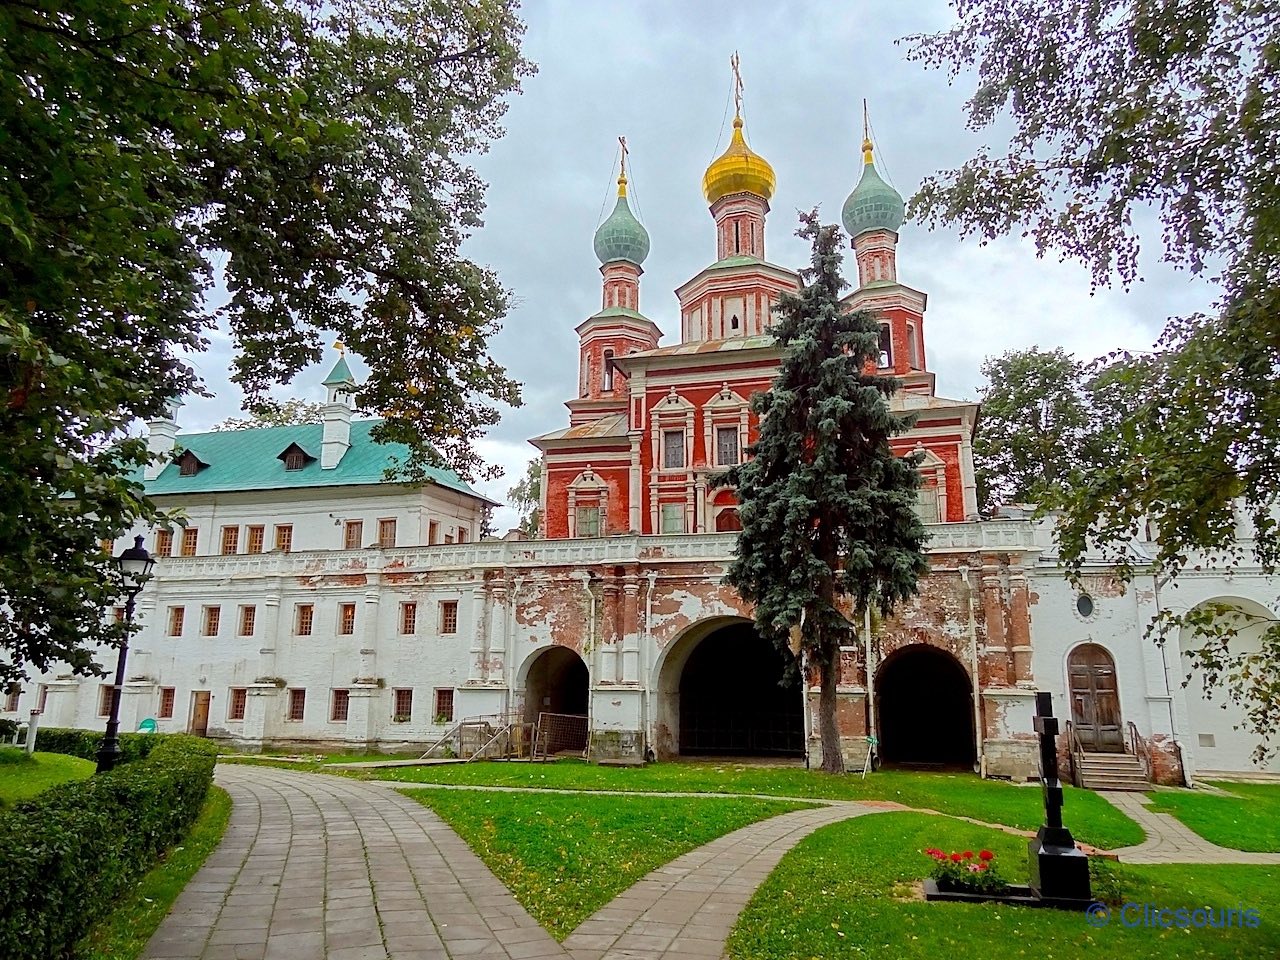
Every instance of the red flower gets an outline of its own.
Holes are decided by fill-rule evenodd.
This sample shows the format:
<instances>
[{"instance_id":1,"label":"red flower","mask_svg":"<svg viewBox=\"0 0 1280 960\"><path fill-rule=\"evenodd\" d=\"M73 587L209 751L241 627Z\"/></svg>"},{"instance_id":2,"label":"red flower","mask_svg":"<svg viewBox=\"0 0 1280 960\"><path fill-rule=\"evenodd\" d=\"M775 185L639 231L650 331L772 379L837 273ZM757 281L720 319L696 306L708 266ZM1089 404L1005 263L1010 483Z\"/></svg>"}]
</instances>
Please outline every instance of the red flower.
<instances>
[{"instance_id":1,"label":"red flower","mask_svg":"<svg viewBox=\"0 0 1280 960\"><path fill-rule=\"evenodd\" d=\"M966 860L972 859L974 855L971 851L965 850L962 857Z\"/></svg>"},{"instance_id":2,"label":"red flower","mask_svg":"<svg viewBox=\"0 0 1280 960\"><path fill-rule=\"evenodd\" d=\"M991 851L987 850L981 850L978 856L981 860L985 861L989 861L993 859L994 855Z\"/></svg>"},{"instance_id":3,"label":"red flower","mask_svg":"<svg viewBox=\"0 0 1280 960\"><path fill-rule=\"evenodd\" d=\"M961 862L963 858L960 853L951 853L950 859L954 862Z\"/></svg>"},{"instance_id":4,"label":"red flower","mask_svg":"<svg viewBox=\"0 0 1280 960\"><path fill-rule=\"evenodd\" d=\"M978 871L985 871L988 869L988 865L986 862L982 862L975 865Z\"/></svg>"}]
</instances>

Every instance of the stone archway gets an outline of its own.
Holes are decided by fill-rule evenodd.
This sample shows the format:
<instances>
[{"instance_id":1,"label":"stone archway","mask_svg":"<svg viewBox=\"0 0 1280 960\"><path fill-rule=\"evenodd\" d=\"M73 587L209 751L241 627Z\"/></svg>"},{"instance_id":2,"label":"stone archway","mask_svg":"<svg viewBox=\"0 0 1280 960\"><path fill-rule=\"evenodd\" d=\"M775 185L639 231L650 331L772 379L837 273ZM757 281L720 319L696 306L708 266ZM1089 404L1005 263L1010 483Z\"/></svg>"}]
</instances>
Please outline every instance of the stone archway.
<instances>
[{"instance_id":1,"label":"stone archway","mask_svg":"<svg viewBox=\"0 0 1280 960\"><path fill-rule=\"evenodd\" d=\"M886 764L937 767L972 767L976 757L972 694L969 675L961 663L950 653L926 644L913 644L894 651L878 668L876 676L876 701L880 756Z\"/></svg>"},{"instance_id":2,"label":"stone archway","mask_svg":"<svg viewBox=\"0 0 1280 960\"><path fill-rule=\"evenodd\" d=\"M551 646L534 656L527 669L524 687L524 715L527 722L535 722L541 712L584 716L588 713L589 675L587 666L577 652L565 646Z\"/></svg>"},{"instance_id":3,"label":"stone archway","mask_svg":"<svg viewBox=\"0 0 1280 960\"><path fill-rule=\"evenodd\" d=\"M802 690L796 685L781 686L786 661L770 642L758 634L749 619L723 617L693 625L668 651L659 672L658 691L657 753L663 757L700 755L798 757L804 753Z\"/></svg>"}]
</instances>

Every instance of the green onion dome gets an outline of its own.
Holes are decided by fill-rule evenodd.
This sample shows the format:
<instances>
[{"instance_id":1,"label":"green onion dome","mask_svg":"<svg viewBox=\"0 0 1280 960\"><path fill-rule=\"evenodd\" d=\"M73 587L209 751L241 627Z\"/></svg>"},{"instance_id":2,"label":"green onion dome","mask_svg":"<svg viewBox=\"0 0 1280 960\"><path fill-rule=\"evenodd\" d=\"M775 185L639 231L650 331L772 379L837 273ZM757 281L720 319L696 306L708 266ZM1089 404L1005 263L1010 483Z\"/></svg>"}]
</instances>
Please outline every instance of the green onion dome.
<instances>
[{"instance_id":1,"label":"green onion dome","mask_svg":"<svg viewBox=\"0 0 1280 960\"><path fill-rule=\"evenodd\" d=\"M650 250L650 239L646 230L629 210L626 191L627 178L623 174L618 181L618 199L614 210L596 231L594 238L594 251L602 264L620 260L630 262L638 266L642 265Z\"/></svg>"},{"instance_id":2,"label":"green onion dome","mask_svg":"<svg viewBox=\"0 0 1280 960\"><path fill-rule=\"evenodd\" d=\"M871 140L863 140L864 168L861 180L845 201L842 211L842 221L850 237L855 237L864 232L875 230L897 231L905 220L905 205L902 196L881 178L873 164Z\"/></svg>"}]
</instances>

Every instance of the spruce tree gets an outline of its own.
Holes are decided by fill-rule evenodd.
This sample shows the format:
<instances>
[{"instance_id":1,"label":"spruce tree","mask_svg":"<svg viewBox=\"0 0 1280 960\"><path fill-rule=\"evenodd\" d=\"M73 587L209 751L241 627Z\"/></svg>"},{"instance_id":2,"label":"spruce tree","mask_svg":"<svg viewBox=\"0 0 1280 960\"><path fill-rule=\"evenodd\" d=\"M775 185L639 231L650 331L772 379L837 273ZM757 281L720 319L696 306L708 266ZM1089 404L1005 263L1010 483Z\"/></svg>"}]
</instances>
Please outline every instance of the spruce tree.
<instances>
[{"instance_id":1,"label":"spruce tree","mask_svg":"<svg viewBox=\"0 0 1280 960\"><path fill-rule=\"evenodd\" d=\"M857 631L841 609L851 610L860 624L864 609L873 608L886 616L896 603L913 595L927 566L922 550L926 535L915 509L919 480L916 457L894 455L889 439L910 429L912 417L892 414L888 402L900 382L874 372L879 350L879 321L872 313L847 311L841 303L841 233L836 226L820 226L816 211L802 216L798 235L813 243L811 267L800 272L805 288L780 298L773 333L786 352L772 388L753 397L752 408L761 420L758 441L748 450L752 458L726 472L719 481L736 487L742 528L725 581L755 605L756 628L788 654L793 630L798 632L805 660L820 680L819 717L824 771L839 773L844 769L836 720L836 691L840 668L839 646L856 641Z\"/></svg>"}]
</instances>

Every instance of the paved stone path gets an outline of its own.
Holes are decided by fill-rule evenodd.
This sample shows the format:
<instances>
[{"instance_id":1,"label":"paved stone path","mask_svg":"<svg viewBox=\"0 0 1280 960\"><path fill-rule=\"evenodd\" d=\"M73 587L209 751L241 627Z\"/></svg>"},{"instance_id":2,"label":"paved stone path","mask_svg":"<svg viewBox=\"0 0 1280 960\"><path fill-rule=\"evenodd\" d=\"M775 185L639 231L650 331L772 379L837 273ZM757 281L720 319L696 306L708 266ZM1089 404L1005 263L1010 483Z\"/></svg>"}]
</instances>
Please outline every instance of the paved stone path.
<instances>
[{"instance_id":1,"label":"paved stone path","mask_svg":"<svg viewBox=\"0 0 1280 960\"><path fill-rule=\"evenodd\" d=\"M457 957L503 960L568 956L455 833L430 810L385 785L278 769L228 765L217 768L217 781L231 793L235 806L223 841L182 893L146 948L144 960L433 960Z\"/></svg>"},{"instance_id":2,"label":"paved stone path","mask_svg":"<svg viewBox=\"0 0 1280 960\"><path fill-rule=\"evenodd\" d=\"M780 815L722 836L653 871L581 924L564 942L575 960L666 960L674 958L719 958L739 913L786 852L815 829L846 819L877 811L858 803L833 803L826 806Z\"/></svg>"},{"instance_id":3,"label":"paved stone path","mask_svg":"<svg viewBox=\"0 0 1280 960\"><path fill-rule=\"evenodd\" d=\"M1239 851L1213 844L1192 831L1172 815L1154 812L1147 807L1145 794L1105 791L1099 794L1141 826L1147 836L1144 843L1111 851L1124 863L1166 864L1171 863L1210 864L1280 864L1280 853L1260 853Z\"/></svg>"}]
</instances>

